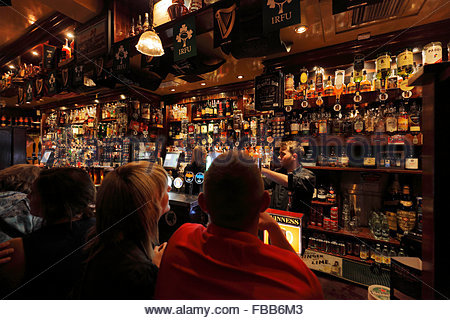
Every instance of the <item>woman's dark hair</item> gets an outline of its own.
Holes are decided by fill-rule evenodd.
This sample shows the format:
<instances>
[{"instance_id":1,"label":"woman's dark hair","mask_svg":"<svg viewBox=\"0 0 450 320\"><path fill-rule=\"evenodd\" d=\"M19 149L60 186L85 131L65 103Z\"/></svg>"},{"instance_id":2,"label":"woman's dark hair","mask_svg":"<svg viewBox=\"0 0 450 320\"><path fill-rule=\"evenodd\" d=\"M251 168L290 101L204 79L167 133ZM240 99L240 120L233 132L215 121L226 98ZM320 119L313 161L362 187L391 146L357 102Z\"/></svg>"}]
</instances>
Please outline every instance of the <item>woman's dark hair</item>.
<instances>
[{"instance_id":1,"label":"woman's dark hair","mask_svg":"<svg viewBox=\"0 0 450 320\"><path fill-rule=\"evenodd\" d=\"M27 194L31 192L31 187L40 174L41 170L40 168L30 164L19 164L0 170L0 192L15 191L25 193Z\"/></svg>"},{"instance_id":2,"label":"woman's dark hair","mask_svg":"<svg viewBox=\"0 0 450 320\"><path fill-rule=\"evenodd\" d=\"M64 218L69 218L70 222L75 216L89 217L93 216L92 208L95 201L95 187L87 172L82 169L76 168L68 167L66 168L55 168L43 171L35 183L35 187L32 192L37 192L40 199L41 209L41 213L44 219L48 224Z\"/></svg>"}]
</instances>

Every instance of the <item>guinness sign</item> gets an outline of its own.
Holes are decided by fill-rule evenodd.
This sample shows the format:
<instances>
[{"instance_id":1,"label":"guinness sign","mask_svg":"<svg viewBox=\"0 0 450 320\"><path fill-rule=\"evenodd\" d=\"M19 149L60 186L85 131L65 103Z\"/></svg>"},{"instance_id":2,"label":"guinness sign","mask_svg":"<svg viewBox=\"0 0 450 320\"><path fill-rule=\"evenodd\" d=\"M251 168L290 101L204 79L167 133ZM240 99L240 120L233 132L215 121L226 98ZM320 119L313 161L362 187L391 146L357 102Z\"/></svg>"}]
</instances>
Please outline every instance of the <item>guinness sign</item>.
<instances>
[{"instance_id":1,"label":"guinness sign","mask_svg":"<svg viewBox=\"0 0 450 320\"><path fill-rule=\"evenodd\" d=\"M35 96L38 98L42 97L43 93L44 83L44 79L42 78L37 78L34 80L35 84Z\"/></svg>"},{"instance_id":2,"label":"guinness sign","mask_svg":"<svg viewBox=\"0 0 450 320\"><path fill-rule=\"evenodd\" d=\"M65 68L61 70L62 86L63 89L67 89L69 85L69 68Z\"/></svg>"},{"instance_id":3,"label":"guinness sign","mask_svg":"<svg viewBox=\"0 0 450 320\"><path fill-rule=\"evenodd\" d=\"M24 103L24 93L25 91L23 87L19 86L18 89L18 104L20 105Z\"/></svg>"},{"instance_id":4,"label":"guinness sign","mask_svg":"<svg viewBox=\"0 0 450 320\"><path fill-rule=\"evenodd\" d=\"M231 42L234 33L237 28L238 22L238 0L230 0L228 1L222 1L214 5L214 45L215 48L227 43Z\"/></svg>"}]
</instances>

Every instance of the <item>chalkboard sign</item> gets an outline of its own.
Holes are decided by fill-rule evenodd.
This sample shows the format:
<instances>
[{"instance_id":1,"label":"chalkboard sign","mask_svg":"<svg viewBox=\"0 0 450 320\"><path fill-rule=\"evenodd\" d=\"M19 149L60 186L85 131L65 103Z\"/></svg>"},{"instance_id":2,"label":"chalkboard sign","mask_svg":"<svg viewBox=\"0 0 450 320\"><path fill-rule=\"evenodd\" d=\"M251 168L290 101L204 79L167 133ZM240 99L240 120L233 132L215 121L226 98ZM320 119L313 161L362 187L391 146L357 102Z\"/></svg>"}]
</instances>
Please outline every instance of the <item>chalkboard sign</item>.
<instances>
[{"instance_id":1,"label":"chalkboard sign","mask_svg":"<svg viewBox=\"0 0 450 320\"><path fill-rule=\"evenodd\" d=\"M255 108L261 111L266 110L277 109L282 107L282 97L284 90L284 86L283 75L281 71L269 73L255 77Z\"/></svg>"}]
</instances>

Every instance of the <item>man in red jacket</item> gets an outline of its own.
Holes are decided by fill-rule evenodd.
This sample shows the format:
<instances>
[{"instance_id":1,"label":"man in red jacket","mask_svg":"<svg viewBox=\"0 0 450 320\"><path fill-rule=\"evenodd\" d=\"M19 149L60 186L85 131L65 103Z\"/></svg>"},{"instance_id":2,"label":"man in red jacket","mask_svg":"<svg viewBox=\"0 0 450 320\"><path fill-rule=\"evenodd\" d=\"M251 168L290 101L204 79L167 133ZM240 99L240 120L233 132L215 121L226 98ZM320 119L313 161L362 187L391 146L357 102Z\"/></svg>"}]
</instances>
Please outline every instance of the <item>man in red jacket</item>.
<instances>
[{"instance_id":1,"label":"man in red jacket","mask_svg":"<svg viewBox=\"0 0 450 320\"><path fill-rule=\"evenodd\" d=\"M260 172L253 160L242 153L235 151L218 156L205 175L204 192L200 194L198 199L200 207L210 215L211 222L207 228L197 224L184 224L174 233L169 241L161 262L155 293L156 299L323 299L323 294L319 281L297 255L286 239L276 221L265 212L270 203L270 196L264 188ZM272 245L264 244L257 236L258 229L268 231Z\"/></svg>"}]
</instances>

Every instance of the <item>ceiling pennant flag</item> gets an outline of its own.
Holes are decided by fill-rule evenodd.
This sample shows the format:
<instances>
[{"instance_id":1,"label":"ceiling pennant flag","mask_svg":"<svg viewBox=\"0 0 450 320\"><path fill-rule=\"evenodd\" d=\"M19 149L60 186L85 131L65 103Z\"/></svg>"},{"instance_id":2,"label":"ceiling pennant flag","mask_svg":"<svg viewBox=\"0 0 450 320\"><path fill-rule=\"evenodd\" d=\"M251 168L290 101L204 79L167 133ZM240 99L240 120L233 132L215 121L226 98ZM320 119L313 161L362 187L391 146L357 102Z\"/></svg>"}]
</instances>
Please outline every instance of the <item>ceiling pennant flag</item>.
<instances>
[{"instance_id":1,"label":"ceiling pennant flag","mask_svg":"<svg viewBox=\"0 0 450 320\"><path fill-rule=\"evenodd\" d=\"M174 61L178 61L192 57L197 55L196 39L195 16L192 16L179 23L173 28L174 42Z\"/></svg>"},{"instance_id":2,"label":"ceiling pennant flag","mask_svg":"<svg viewBox=\"0 0 450 320\"><path fill-rule=\"evenodd\" d=\"M28 81L25 85L25 102L31 102L33 98L33 88L32 81Z\"/></svg>"},{"instance_id":3,"label":"ceiling pennant flag","mask_svg":"<svg viewBox=\"0 0 450 320\"><path fill-rule=\"evenodd\" d=\"M301 23L300 0L262 0L263 12L263 32L266 33L278 30L288 26L295 25Z\"/></svg>"},{"instance_id":4,"label":"ceiling pennant flag","mask_svg":"<svg viewBox=\"0 0 450 320\"><path fill-rule=\"evenodd\" d=\"M226 1L222 1L215 3L213 8L214 26L214 49L224 44L231 42L233 35L236 31L238 26L238 10L239 0L230 0Z\"/></svg>"}]
</instances>

